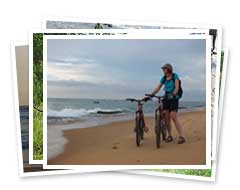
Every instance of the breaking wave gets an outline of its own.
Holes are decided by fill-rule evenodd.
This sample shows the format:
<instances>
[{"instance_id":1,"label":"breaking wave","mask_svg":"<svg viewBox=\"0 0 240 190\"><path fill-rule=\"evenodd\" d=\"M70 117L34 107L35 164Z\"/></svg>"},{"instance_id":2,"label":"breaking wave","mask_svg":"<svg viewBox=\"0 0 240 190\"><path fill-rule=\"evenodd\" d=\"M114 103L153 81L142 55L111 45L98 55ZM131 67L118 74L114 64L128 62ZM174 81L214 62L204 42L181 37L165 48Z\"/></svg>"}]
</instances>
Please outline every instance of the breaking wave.
<instances>
[{"instance_id":1,"label":"breaking wave","mask_svg":"<svg viewBox=\"0 0 240 190\"><path fill-rule=\"evenodd\" d=\"M103 109L99 108L89 109L78 109L64 108L66 109L58 110L48 110L48 117L58 117L65 118L63 117L70 118L81 118L82 116L86 116L92 114L117 114L125 112L124 110L120 109Z\"/></svg>"}]
</instances>

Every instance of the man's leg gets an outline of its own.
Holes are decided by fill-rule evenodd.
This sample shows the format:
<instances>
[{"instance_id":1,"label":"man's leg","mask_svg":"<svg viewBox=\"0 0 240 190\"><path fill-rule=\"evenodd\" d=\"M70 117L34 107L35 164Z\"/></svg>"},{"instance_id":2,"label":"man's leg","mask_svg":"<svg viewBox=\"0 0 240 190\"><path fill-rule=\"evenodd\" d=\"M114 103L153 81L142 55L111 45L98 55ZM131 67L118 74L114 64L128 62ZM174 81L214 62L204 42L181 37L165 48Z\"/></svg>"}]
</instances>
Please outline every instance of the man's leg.
<instances>
[{"instance_id":1,"label":"man's leg","mask_svg":"<svg viewBox=\"0 0 240 190\"><path fill-rule=\"evenodd\" d=\"M178 132L179 136L183 136L183 130L178 118L177 112L175 111L171 111L170 114L170 118L173 120L174 124L175 125Z\"/></svg>"},{"instance_id":2,"label":"man's leg","mask_svg":"<svg viewBox=\"0 0 240 190\"><path fill-rule=\"evenodd\" d=\"M170 107L170 101L168 99L164 99L163 102L163 113L166 126L168 132L168 136L166 140L166 142L170 142L173 141L172 133L172 129L170 119L170 111L169 113Z\"/></svg>"},{"instance_id":3,"label":"man's leg","mask_svg":"<svg viewBox=\"0 0 240 190\"><path fill-rule=\"evenodd\" d=\"M179 135L178 145L179 144L183 144L185 141L185 139L183 135L183 128L179 121L179 119L176 111L171 111L170 113L170 117L173 121L177 130L177 131Z\"/></svg>"}]
</instances>

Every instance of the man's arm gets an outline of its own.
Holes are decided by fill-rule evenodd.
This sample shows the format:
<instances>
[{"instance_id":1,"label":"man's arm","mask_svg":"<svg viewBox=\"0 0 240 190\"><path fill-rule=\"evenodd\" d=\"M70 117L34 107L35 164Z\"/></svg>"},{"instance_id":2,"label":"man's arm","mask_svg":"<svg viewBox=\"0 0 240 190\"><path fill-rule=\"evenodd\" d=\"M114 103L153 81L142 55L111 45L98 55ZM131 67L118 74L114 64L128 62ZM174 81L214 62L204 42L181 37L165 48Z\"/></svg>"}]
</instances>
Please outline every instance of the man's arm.
<instances>
[{"instance_id":1,"label":"man's arm","mask_svg":"<svg viewBox=\"0 0 240 190\"><path fill-rule=\"evenodd\" d=\"M179 80L177 78L175 81L175 90L173 91L173 95L177 95L177 94L179 90Z\"/></svg>"},{"instance_id":2,"label":"man's arm","mask_svg":"<svg viewBox=\"0 0 240 190\"><path fill-rule=\"evenodd\" d=\"M160 82L151 94L153 95L157 94L160 90L163 84Z\"/></svg>"}]
</instances>

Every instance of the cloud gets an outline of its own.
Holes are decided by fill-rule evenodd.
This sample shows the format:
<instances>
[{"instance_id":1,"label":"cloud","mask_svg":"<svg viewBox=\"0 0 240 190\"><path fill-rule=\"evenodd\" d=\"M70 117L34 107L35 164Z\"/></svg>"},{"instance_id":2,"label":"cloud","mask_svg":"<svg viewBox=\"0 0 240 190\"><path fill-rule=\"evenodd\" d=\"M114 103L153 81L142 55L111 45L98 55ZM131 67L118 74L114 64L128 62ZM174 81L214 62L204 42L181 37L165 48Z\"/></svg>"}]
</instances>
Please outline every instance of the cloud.
<instances>
[{"instance_id":1,"label":"cloud","mask_svg":"<svg viewBox=\"0 0 240 190\"><path fill-rule=\"evenodd\" d=\"M85 57L62 57L58 58L48 58L48 62L51 64L61 63L64 64L64 63L69 64L69 63L74 64L89 63L89 64L91 63L95 63L96 61L97 60Z\"/></svg>"},{"instance_id":2,"label":"cloud","mask_svg":"<svg viewBox=\"0 0 240 190\"><path fill-rule=\"evenodd\" d=\"M78 65L63 63L57 63L53 64L48 64L48 80L69 81L67 80L84 81L90 81L94 82L96 73L95 71L99 69L100 66L97 64L78 64Z\"/></svg>"},{"instance_id":3,"label":"cloud","mask_svg":"<svg viewBox=\"0 0 240 190\"><path fill-rule=\"evenodd\" d=\"M198 77L198 78L187 75L181 77L182 85L186 91L197 90L203 90L201 91L205 90L205 86L202 84L205 84L205 77L201 78L202 77Z\"/></svg>"},{"instance_id":4,"label":"cloud","mask_svg":"<svg viewBox=\"0 0 240 190\"><path fill-rule=\"evenodd\" d=\"M137 85L133 83L127 84L128 83L121 85L122 84L101 83L95 84L95 83L79 81L69 80L68 81L64 80L65 81L48 81L48 97L58 97L60 93L62 98L90 98L95 97L103 99L124 99L128 97L135 97L142 98L143 95L147 92L145 88L141 87L141 83Z\"/></svg>"},{"instance_id":5,"label":"cloud","mask_svg":"<svg viewBox=\"0 0 240 190\"><path fill-rule=\"evenodd\" d=\"M166 62L170 62L173 66L175 71L180 77L184 91L184 98L195 99L203 98L205 91L205 72L206 68L205 55L205 48L204 41L198 40L57 40L53 40L48 46L48 69L49 95L52 97L70 97L74 98L78 97L82 98L91 97L113 98L115 99L127 97L139 97L148 92L151 92L158 83L163 74L160 67Z\"/></svg>"}]
</instances>

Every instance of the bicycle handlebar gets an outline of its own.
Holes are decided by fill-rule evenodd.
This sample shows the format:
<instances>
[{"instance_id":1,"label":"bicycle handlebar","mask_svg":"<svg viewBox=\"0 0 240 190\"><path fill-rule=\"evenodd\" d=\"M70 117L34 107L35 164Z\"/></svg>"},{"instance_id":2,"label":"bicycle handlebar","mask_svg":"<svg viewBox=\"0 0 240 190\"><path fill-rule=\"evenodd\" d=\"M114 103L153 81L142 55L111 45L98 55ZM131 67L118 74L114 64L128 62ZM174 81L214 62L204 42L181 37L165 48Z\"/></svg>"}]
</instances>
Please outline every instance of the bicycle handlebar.
<instances>
[{"instance_id":1,"label":"bicycle handlebar","mask_svg":"<svg viewBox=\"0 0 240 190\"><path fill-rule=\"evenodd\" d=\"M145 96L150 97L154 97L160 99L162 99L166 97L165 95L163 96L159 96L151 94L145 94Z\"/></svg>"},{"instance_id":2,"label":"bicycle handlebar","mask_svg":"<svg viewBox=\"0 0 240 190\"><path fill-rule=\"evenodd\" d=\"M151 99L142 98L144 99L142 99L129 98L125 99L128 101L135 102L133 101L141 103L142 102L146 102Z\"/></svg>"},{"instance_id":3,"label":"bicycle handlebar","mask_svg":"<svg viewBox=\"0 0 240 190\"><path fill-rule=\"evenodd\" d=\"M136 100L132 98L131 98L127 98L126 101L131 101L132 102Z\"/></svg>"}]
</instances>

